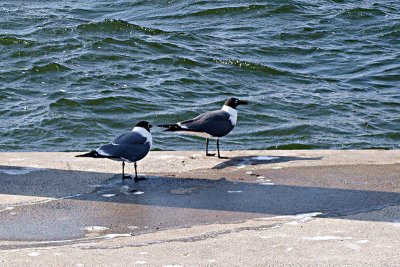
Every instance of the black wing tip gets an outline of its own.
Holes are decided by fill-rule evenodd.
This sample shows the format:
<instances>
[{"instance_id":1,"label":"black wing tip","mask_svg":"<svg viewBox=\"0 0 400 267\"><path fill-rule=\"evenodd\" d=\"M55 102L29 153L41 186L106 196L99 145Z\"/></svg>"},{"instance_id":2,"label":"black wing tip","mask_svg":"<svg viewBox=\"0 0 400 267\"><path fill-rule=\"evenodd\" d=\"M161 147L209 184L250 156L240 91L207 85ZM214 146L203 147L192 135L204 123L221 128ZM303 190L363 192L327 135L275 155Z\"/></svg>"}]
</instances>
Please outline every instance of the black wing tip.
<instances>
[{"instance_id":1,"label":"black wing tip","mask_svg":"<svg viewBox=\"0 0 400 267\"><path fill-rule=\"evenodd\" d=\"M183 129L177 124L165 124L163 125L156 125L159 127L164 128L168 128L163 131L178 131Z\"/></svg>"},{"instance_id":2,"label":"black wing tip","mask_svg":"<svg viewBox=\"0 0 400 267\"><path fill-rule=\"evenodd\" d=\"M75 157L97 157L98 154L97 154L96 150L93 150L89 152L84 154L79 155L75 155Z\"/></svg>"}]
</instances>

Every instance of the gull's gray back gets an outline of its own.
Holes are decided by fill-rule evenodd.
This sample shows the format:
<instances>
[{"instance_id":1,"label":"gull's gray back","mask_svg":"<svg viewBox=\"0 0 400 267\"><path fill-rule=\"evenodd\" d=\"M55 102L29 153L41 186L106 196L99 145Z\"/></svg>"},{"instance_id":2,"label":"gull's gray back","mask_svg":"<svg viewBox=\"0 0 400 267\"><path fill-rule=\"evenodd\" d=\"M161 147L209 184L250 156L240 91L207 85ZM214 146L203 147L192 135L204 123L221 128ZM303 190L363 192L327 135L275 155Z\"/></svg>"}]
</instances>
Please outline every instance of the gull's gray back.
<instances>
[{"instance_id":1,"label":"gull's gray back","mask_svg":"<svg viewBox=\"0 0 400 267\"><path fill-rule=\"evenodd\" d=\"M148 153L150 149L150 144L145 137L136 132L128 132L121 135L114 139L114 141L110 144L104 145L99 148L98 151L102 151L108 155L113 158L122 158L129 161L134 162L143 159Z\"/></svg>"},{"instance_id":2,"label":"gull's gray back","mask_svg":"<svg viewBox=\"0 0 400 267\"><path fill-rule=\"evenodd\" d=\"M197 132L204 132L212 136L217 137L221 137L227 135L234 127L229 119L231 115L227 112L222 110L218 110L216 111L212 111L204 113L198 116L193 119L181 122L180 124L183 129L186 126L187 130L191 130Z\"/></svg>"}]
</instances>

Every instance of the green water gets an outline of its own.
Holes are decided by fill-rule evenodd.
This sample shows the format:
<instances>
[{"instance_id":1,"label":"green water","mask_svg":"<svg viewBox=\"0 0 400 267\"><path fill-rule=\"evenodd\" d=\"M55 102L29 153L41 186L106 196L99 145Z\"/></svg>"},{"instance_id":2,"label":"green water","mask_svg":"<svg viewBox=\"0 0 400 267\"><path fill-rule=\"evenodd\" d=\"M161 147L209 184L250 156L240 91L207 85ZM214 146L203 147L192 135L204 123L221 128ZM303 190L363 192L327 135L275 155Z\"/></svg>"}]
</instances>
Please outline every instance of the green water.
<instances>
[{"instance_id":1,"label":"green water","mask_svg":"<svg viewBox=\"0 0 400 267\"><path fill-rule=\"evenodd\" d=\"M225 98L233 96L249 100L251 105L239 106L238 125L221 143L223 149L336 149L399 148L400 134L399 114L400 110L400 1L280 1L71 1L0 1L0 151L68 151L87 150L109 141L116 135L132 128L138 120L147 120L154 124L167 123L188 119L200 113L221 107ZM203 149L204 144L201 139L153 130L154 148L160 150Z\"/></svg>"}]
</instances>

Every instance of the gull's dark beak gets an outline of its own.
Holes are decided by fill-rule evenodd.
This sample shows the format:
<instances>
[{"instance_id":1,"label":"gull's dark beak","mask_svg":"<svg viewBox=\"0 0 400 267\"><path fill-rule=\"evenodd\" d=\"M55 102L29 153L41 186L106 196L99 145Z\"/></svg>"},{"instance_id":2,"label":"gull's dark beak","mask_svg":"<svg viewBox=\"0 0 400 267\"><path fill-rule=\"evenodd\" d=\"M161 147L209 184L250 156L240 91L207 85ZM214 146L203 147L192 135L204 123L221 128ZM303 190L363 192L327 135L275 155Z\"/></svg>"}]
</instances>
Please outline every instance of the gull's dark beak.
<instances>
[{"instance_id":1,"label":"gull's dark beak","mask_svg":"<svg viewBox=\"0 0 400 267\"><path fill-rule=\"evenodd\" d=\"M151 128L154 126L150 124L149 123L148 127Z\"/></svg>"},{"instance_id":2,"label":"gull's dark beak","mask_svg":"<svg viewBox=\"0 0 400 267\"><path fill-rule=\"evenodd\" d=\"M247 105L248 103L248 101L244 100L239 100L238 103L238 105Z\"/></svg>"}]
</instances>

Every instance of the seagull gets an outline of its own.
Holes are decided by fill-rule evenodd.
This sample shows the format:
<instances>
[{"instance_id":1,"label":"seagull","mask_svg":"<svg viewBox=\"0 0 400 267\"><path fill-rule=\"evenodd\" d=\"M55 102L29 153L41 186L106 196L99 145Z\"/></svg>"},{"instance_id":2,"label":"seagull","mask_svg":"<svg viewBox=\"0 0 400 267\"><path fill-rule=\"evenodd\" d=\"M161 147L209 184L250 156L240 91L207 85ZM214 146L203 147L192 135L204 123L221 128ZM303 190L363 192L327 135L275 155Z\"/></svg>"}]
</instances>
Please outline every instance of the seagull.
<instances>
[{"instance_id":1,"label":"seagull","mask_svg":"<svg viewBox=\"0 0 400 267\"><path fill-rule=\"evenodd\" d=\"M244 100L240 100L236 98L228 98L223 105L222 109L214 111L210 111L202 114L192 119L180 122L174 124L170 124L158 125L160 127L167 128L165 131L177 132L185 134L197 135L206 138L206 156L213 156L216 154L208 153L209 138L217 138L217 145L218 157L221 158L220 154L219 145L219 138L225 136L233 129L236 124L237 120L237 115L236 106L243 104L248 104L248 102Z\"/></svg>"},{"instance_id":2,"label":"seagull","mask_svg":"<svg viewBox=\"0 0 400 267\"><path fill-rule=\"evenodd\" d=\"M146 178L138 178L137 173L137 166L136 162L144 158L148 153L152 145L152 136L150 132L151 125L146 121L139 121L133 129L133 130L122 134L115 138L111 143L101 146L95 150L82 155L78 155L75 157L109 158L108 159L119 161L122 161L122 180L128 179L132 179L132 176L124 174L125 161L131 163L129 162L134 162L135 174L134 181L146 180Z\"/></svg>"}]
</instances>

